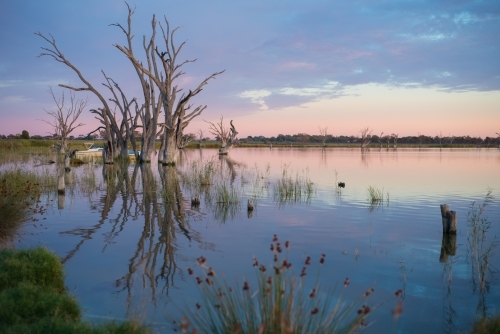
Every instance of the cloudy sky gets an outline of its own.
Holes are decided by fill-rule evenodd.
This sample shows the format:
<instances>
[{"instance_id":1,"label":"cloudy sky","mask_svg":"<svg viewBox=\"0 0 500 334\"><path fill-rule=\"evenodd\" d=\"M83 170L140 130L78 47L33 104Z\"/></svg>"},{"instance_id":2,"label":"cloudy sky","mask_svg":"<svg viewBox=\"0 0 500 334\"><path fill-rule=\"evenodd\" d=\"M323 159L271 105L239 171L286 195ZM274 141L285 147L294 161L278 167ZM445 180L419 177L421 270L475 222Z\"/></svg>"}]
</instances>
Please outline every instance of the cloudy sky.
<instances>
[{"instance_id":1,"label":"cloudy sky","mask_svg":"<svg viewBox=\"0 0 500 334\"><path fill-rule=\"evenodd\" d=\"M422 134L493 136L500 131L500 1L370 0L176 0L143 0L129 3L136 8L133 23L136 53L140 54L143 35L150 36L152 15L156 14L160 22L165 15L172 26L181 26L176 35L177 43L187 40L181 59L198 59L184 67L185 75L178 80L187 91L215 71L226 71L211 82L192 102L209 107L187 129L187 133L209 128L202 120L217 121L222 114L226 120L233 119L240 137L300 133L319 134L318 126L327 126L331 135L358 135L361 128L368 126L376 133L397 133L401 136ZM47 90L50 85L59 96L65 91L58 84L80 85L78 78L70 69L48 57L36 58L48 44L33 33L52 34L62 52L95 87L103 88L102 69L131 96L141 97L135 73L130 63L113 45L126 43L123 33L113 23L126 24L127 6L122 0L0 0L0 134L20 133L24 128L32 134L45 134L51 130L41 119L49 119L44 110L54 110L55 106ZM85 126L76 130L76 134L94 130L97 122L87 110L81 119ZM99 107L97 99L88 93L78 93L79 98L90 98L89 109Z\"/></svg>"}]
</instances>

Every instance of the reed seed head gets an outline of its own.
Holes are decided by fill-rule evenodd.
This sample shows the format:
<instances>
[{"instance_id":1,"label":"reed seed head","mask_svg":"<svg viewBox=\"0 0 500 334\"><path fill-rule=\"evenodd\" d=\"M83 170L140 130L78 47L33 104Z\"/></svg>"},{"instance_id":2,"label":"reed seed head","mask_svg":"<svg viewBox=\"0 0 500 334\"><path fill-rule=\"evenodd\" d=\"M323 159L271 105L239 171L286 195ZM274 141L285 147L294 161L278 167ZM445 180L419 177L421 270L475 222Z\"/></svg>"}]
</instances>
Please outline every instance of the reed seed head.
<instances>
[{"instance_id":1,"label":"reed seed head","mask_svg":"<svg viewBox=\"0 0 500 334\"><path fill-rule=\"evenodd\" d=\"M323 253L321 256L320 261L320 265L324 264L326 255Z\"/></svg>"},{"instance_id":2,"label":"reed seed head","mask_svg":"<svg viewBox=\"0 0 500 334\"><path fill-rule=\"evenodd\" d=\"M197 260L199 265L202 266L204 266L206 262L206 258L202 256L200 256Z\"/></svg>"},{"instance_id":3,"label":"reed seed head","mask_svg":"<svg viewBox=\"0 0 500 334\"><path fill-rule=\"evenodd\" d=\"M307 256L305 263L305 265L309 265L310 264L310 260L311 260L310 256Z\"/></svg>"},{"instance_id":4,"label":"reed seed head","mask_svg":"<svg viewBox=\"0 0 500 334\"><path fill-rule=\"evenodd\" d=\"M250 288L248 282L245 281L244 284L243 289L244 291L248 291Z\"/></svg>"},{"instance_id":5,"label":"reed seed head","mask_svg":"<svg viewBox=\"0 0 500 334\"><path fill-rule=\"evenodd\" d=\"M401 296L403 291L400 289L396 291L394 295L396 297L397 297Z\"/></svg>"},{"instance_id":6,"label":"reed seed head","mask_svg":"<svg viewBox=\"0 0 500 334\"><path fill-rule=\"evenodd\" d=\"M286 241L285 244L286 249L289 249L290 247L290 242L288 241Z\"/></svg>"},{"instance_id":7,"label":"reed seed head","mask_svg":"<svg viewBox=\"0 0 500 334\"><path fill-rule=\"evenodd\" d=\"M312 315L314 315L318 313L319 311L320 310L316 307L317 308L314 308L311 312Z\"/></svg>"},{"instance_id":8,"label":"reed seed head","mask_svg":"<svg viewBox=\"0 0 500 334\"><path fill-rule=\"evenodd\" d=\"M346 278L344 282L344 287L350 286L349 285L350 283L349 278Z\"/></svg>"},{"instance_id":9,"label":"reed seed head","mask_svg":"<svg viewBox=\"0 0 500 334\"><path fill-rule=\"evenodd\" d=\"M193 271L191 268L188 268L188 273L189 275L193 275L194 272Z\"/></svg>"},{"instance_id":10,"label":"reed seed head","mask_svg":"<svg viewBox=\"0 0 500 334\"><path fill-rule=\"evenodd\" d=\"M317 294L316 290L314 287L313 289L309 296L311 298L315 298Z\"/></svg>"}]
</instances>

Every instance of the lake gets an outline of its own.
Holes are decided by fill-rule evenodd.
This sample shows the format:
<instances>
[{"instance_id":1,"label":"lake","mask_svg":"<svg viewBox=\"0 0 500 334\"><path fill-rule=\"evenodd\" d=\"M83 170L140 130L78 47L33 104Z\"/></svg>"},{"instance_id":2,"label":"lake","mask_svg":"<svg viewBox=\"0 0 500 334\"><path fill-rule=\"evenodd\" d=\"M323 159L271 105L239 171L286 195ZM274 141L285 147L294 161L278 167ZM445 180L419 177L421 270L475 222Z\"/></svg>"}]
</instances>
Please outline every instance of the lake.
<instances>
[{"instance_id":1,"label":"lake","mask_svg":"<svg viewBox=\"0 0 500 334\"><path fill-rule=\"evenodd\" d=\"M266 264L273 262L269 247L275 233L281 241L289 240L291 244L289 259L298 274L305 258L310 255L315 263L326 253L326 262L319 275L322 289L341 291L346 277L352 282L342 294L347 303L374 286L370 306L379 305L368 319L371 323L365 333L453 333L470 330L476 317L500 313L500 248L493 246L486 261L480 256L500 233L500 151L496 149L371 149L364 152L348 148L235 148L225 157L219 157L215 149L185 150L177 168L160 167L154 162L150 165L105 166L92 162L73 169L66 176L66 195L46 194L40 201L46 211L34 217L39 220L25 225L14 247L21 248L45 245L64 261L67 287L79 300L87 319L97 322L106 319L140 318L163 332L171 332L166 314L179 315L178 309L186 304L193 307L199 298L192 278L187 273L187 269L196 267L197 257L204 256L217 273L224 273L229 282L248 280L255 283L255 270L252 266L253 257ZM483 244L473 241L469 215L481 207L490 188L493 197L480 216L491 228L481 233ZM440 205L446 203L457 215L457 236L443 238ZM56 174L57 165L33 167L34 160L26 160L20 166ZM193 177L205 173L211 175L212 185L200 185ZM383 200L370 202L367 189L371 186L382 194ZM403 313L396 322L391 313L398 300L403 301ZM228 205L217 203L224 189L233 202ZM295 186L291 194L283 193L284 180ZM191 206L191 197L200 196L200 206ZM255 209L251 212L246 211L248 198L254 202ZM305 285L315 286L315 275L311 273ZM398 288L403 291L399 298L393 297ZM345 182L345 188L337 188L338 182Z\"/></svg>"}]
</instances>

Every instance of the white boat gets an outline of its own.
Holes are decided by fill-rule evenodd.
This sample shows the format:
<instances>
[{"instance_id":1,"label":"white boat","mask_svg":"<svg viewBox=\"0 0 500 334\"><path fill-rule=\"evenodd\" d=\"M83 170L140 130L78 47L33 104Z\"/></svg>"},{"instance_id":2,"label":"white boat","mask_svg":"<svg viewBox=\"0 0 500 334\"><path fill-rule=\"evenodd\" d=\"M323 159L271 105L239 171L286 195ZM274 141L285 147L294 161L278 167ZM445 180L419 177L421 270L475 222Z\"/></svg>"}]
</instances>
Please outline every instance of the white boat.
<instances>
[{"instance_id":1,"label":"white boat","mask_svg":"<svg viewBox=\"0 0 500 334\"><path fill-rule=\"evenodd\" d=\"M89 143L85 142L84 144L87 149L87 150L81 151L77 151L75 152L75 156L76 158L89 157L93 156L91 157L97 156L101 157L102 155L103 148L98 146L93 143Z\"/></svg>"}]
</instances>

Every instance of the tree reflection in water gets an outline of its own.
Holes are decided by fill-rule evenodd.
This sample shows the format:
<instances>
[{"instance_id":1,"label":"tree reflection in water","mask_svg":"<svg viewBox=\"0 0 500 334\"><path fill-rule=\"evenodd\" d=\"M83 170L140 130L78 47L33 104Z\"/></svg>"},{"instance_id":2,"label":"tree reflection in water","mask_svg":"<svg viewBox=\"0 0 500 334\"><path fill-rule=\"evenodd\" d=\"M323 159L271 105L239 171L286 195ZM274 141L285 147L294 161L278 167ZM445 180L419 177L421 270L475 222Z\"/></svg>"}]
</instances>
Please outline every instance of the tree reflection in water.
<instances>
[{"instance_id":1,"label":"tree reflection in water","mask_svg":"<svg viewBox=\"0 0 500 334\"><path fill-rule=\"evenodd\" d=\"M176 262L177 240L177 231L190 242L194 241L203 244L200 234L192 229L189 222L189 218L195 218L199 214L194 211L187 210L175 167L158 166L159 179L155 177L150 164L135 165L131 173L128 164L103 165L103 179L107 187L99 200L100 219L95 225L85 228L77 228L60 233L82 237L76 245L63 259L63 263L69 261L80 249L85 242L92 239L94 234L105 226L110 231L104 234L103 253L108 246L114 244L115 240L126 227L127 222L144 219L144 227L128 265L128 272L115 281L115 286L121 288L117 291L127 291L127 314L132 308L134 283L139 279L142 284L142 289L150 289L151 300L156 305L156 293L168 294L170 287L174 285L175 274L180 270ZM214 245L201 245L202 248L211 249Z\"/></svg>"}]
</instances>

